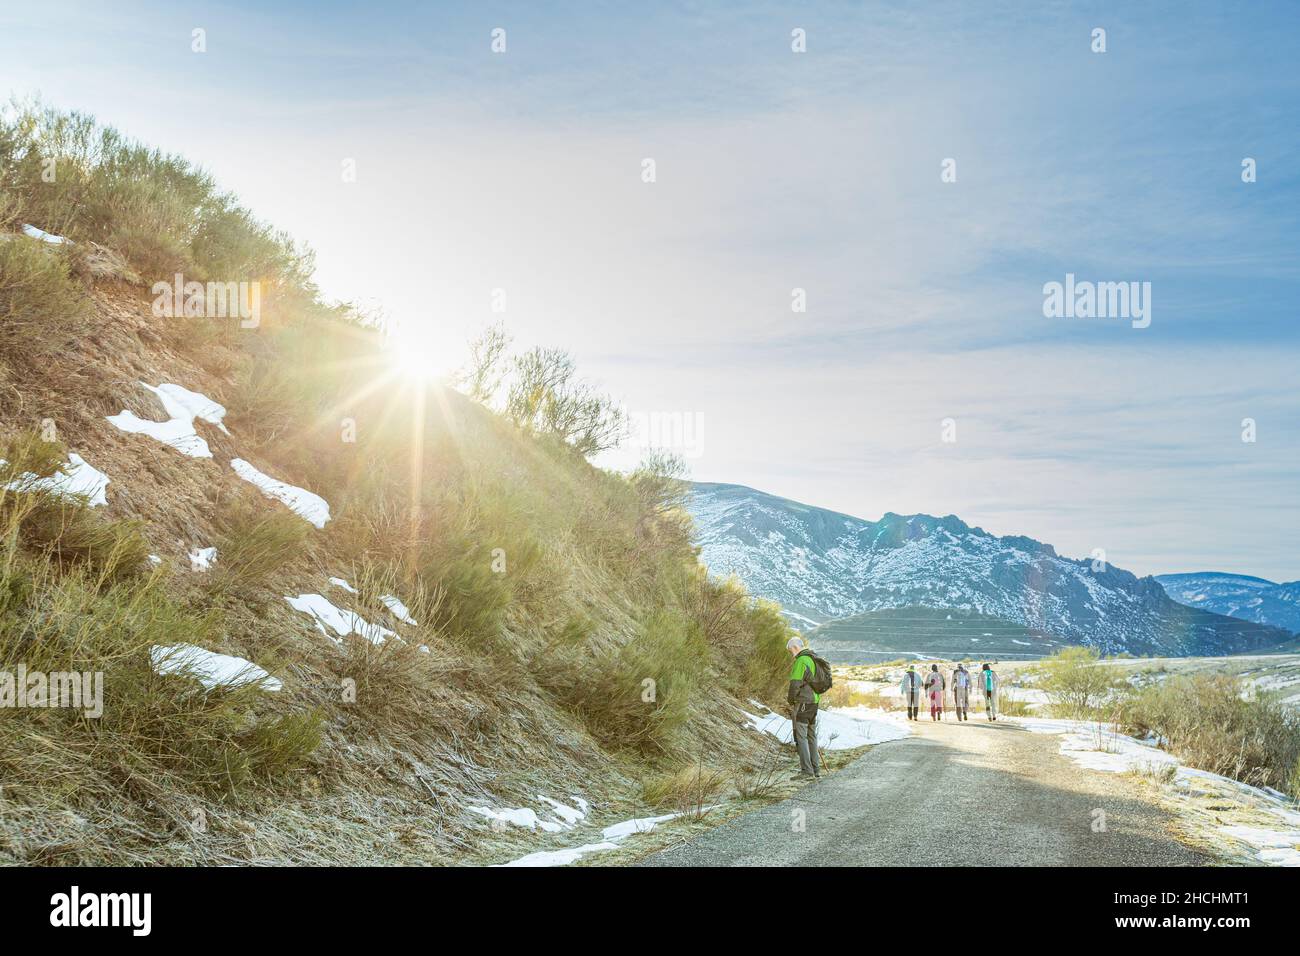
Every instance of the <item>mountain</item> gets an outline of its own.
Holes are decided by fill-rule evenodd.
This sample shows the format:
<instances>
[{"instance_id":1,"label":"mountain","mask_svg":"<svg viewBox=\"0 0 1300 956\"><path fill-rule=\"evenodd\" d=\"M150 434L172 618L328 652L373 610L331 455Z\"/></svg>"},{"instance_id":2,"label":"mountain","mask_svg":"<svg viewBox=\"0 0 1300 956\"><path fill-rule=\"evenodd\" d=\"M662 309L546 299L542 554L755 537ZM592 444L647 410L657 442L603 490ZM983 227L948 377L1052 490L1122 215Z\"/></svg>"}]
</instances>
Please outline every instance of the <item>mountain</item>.
<instances>
[{"instance_id":1,"label":"mountain","mask_svg":"<svg viewBox=\"0 0 1300 956\"><path fill-rule=\"evenodd\" d=\"M1108 565L1094 570L1090 561L1060 557L1052 546L1023 536L996 536L951 516L886 514L874 522L796 502L739 485L695 483L688 500L703 561L715 575L736 575L752 592L780 603L795 625L807 629L838 619L885 609L909 607L967 609L1110 653L1128 652L1172 655L1221 654L1271 648L1291 638L1287 631L1192 608L1174 601L1157 581Z\"/></svg>"},{"instance_id":2,"label":"mountain","mask_svg":"<svg viewBox=\"0 0 1300 956\"><path fill-rule=\"evenodd\" d=\"M1300 581L1281 584L1252 576L1213 572L1194 573L1158 575L1156 579L1173 599L1185 605L1240 619L1282 628L1300 634Z\"/></svg>"}]
</instances>

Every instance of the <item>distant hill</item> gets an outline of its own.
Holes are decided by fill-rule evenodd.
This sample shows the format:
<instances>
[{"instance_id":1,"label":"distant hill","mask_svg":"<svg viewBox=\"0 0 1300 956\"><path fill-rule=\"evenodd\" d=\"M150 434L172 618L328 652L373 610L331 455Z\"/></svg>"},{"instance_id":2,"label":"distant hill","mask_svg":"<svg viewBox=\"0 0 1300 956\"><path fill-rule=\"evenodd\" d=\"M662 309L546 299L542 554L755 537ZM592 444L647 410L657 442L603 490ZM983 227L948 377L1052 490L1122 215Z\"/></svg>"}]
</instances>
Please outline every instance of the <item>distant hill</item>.
<instances>
[{"instance_id":1,"label":"distant hill","mask_svg":"<svg viewBox=\"0 0 1300 956\"><path fill-rule=\"evenodd\" d=\"M1181 605L1153 577L1140 577L1109 564L1094 570L1090 561L1060 557L1052 546L1024 536L995 536L954 516L885 514L879 521L869 521L736 485L696 483L689 500L702 560L715 575L736 574L752 592L779 602L795 625L807 631L827 622L888 609L921 607L972 611L1070 642L1091 645L1106 653L1209 655L1270 649L1290 639L1290 632Z\"/></svg>"},{"instance_id":2,"label":"distant hill","mask_svg":"<svg viewBox=\"0 0 1300 956\"><path fill-rule=\"evenodd\" d=\"M810 630L807 634L814 647L834 661L846 663L885 655L943 657L949 659L1027 658L1045 656L1070 643L1052 634L1014 622L968 610L913 606L875 611L831 621Z\"/></svg>"},{"instance_id":3,"label":"distant hill","mask_svg":"<svg viewBox=\"0 0 1300 956\"><path fill-rule=\"evenodd\" d=\"M1294 633L1300 633L1300 581L1281 584L1257 577L1217 572L1160 575L1156 577L1171 598L1185 605L1240 619L1282 628Z\"/></svg>"}]
</instances>

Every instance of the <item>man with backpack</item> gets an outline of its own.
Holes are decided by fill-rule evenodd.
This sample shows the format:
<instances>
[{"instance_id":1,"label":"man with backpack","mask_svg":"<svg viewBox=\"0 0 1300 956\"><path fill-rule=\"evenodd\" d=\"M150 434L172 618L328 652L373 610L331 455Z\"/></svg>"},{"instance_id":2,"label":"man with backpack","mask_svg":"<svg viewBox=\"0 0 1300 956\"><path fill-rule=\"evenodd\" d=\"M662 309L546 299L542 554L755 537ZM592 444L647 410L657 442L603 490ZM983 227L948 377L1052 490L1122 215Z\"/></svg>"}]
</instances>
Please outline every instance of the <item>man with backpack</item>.
<instances>
[{"instance_id":1,"label":"man with backpack","mask_svg":"<svg viewBox=\"0 0 1300 956\"><path fill-rule=\"evenodd\" d=\"M792 717L793 736L799 756L800 776L820 777L820 756L816 735L816 717L821 695L830 689L832 684L831 667L829 663L813 654L801 637L793 637L787 643L787 648L794 658L786 699L794 707Z\"/></svg>"}]
</instances>

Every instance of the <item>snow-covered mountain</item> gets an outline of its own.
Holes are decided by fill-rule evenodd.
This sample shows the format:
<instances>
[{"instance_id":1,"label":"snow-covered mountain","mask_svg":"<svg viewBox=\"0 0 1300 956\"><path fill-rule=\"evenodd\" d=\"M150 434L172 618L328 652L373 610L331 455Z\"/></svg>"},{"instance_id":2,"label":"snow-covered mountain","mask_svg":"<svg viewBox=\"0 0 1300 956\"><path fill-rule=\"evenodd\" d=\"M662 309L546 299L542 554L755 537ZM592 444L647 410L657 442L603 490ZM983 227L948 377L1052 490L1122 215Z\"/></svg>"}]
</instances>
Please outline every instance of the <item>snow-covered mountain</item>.
<instances>
[{"instance_id":1,"label":"snow-covered mountain","mask_svg":"<svg viewBox=\"0 0 1300 956\"><path fill-rule=\"evenodd\" d=\"M1157 579L1173 599L1185 605L1240 619L1273 626L1300 633L1300 581L1281 584L1252 576L1215 572L1159 575Z\"/></svg>"},{"instance_id":2,"label":"snow-covered mountain","mask_svg":"<svg viewBox=\"0 0 1300 956\"><path fill-rule=\"evenodd\" d=\"M1156 580L1106 565L1094 570L1091 561L1060 557L1051 545L1020 536L997 537L951 516L886 514L876 522L806 505L738 485L695 483L689 501L704 564L716 575L736 574L752 592L780 603L797 626L807 629L828 621L886 608L915 607L968 609L1034 628L1111 653L1216 654L1268 648L1291 639L1289 632L1184 606L1173 600Z\"/></svg>"}]
</instances>

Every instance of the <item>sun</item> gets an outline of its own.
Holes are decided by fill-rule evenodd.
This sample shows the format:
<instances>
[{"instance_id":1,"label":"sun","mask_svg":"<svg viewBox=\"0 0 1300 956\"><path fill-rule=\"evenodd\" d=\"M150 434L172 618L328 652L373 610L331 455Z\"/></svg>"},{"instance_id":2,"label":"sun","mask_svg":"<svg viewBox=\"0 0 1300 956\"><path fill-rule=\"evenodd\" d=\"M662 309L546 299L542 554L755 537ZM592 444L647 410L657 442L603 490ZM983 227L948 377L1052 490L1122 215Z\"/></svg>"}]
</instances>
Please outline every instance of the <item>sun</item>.
<instances>
[{"instance_id":1,"label":"sun","mask_svg":"<svg viewBox=\"0 0 1300 956\"><path fill-rule=\"evenodd\" d=\"M388 344L390 361L395 372L405 379L416 382L432 382L448 378L458 366L463 345L455 340L454 336L437 327L433 322L427 320L418 324L413 323L400 325L390 335Z\"/></svg>"}]
</instances>

